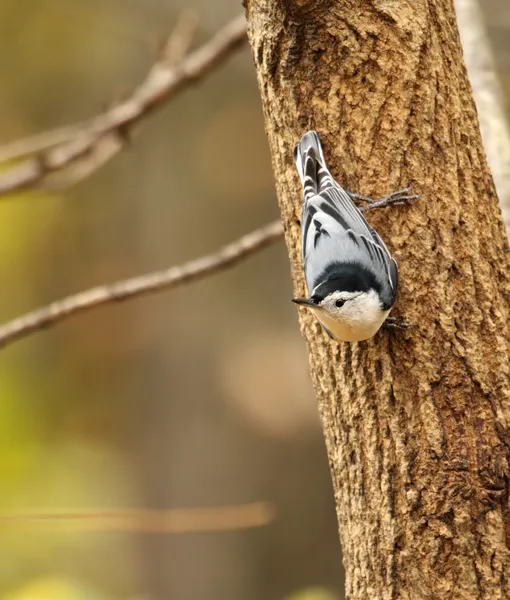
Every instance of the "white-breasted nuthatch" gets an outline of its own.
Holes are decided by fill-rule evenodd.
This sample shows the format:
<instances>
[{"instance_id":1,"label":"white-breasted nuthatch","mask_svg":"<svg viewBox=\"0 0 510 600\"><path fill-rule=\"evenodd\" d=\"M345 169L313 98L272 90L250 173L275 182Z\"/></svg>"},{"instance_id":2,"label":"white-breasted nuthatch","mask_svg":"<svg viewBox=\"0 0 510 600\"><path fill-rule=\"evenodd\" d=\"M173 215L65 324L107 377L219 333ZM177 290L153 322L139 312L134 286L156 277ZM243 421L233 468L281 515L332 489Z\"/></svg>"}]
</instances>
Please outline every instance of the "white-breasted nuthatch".
<instances>
[{"instance_id":1,"label":"white-breasted nuthatch","mask_svg":"<svg viewBox=\"0 0 510 600\"><path fill-rule=\"evenodd\" d=\"M347 192L335 182L326 165L319 137L315 131L308 131L294 149L294 158L303 185L302 238L302 258L309 297L293 299L295 303L310 308L329 336L335 340L351 342L369 339L377 332L387 317L396 299L398 282L398 267L380 236L368 223Z\"/></svg>"}]
</instances>

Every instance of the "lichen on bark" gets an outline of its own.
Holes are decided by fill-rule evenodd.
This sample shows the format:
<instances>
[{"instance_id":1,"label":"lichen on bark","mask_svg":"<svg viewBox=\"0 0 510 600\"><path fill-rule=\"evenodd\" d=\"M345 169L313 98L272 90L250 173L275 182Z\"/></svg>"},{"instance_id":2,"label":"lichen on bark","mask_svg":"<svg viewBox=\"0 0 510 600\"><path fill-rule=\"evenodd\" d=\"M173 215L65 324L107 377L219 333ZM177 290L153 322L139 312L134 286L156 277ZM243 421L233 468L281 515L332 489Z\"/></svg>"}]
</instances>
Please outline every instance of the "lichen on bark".
<instances>
[{"instance_id":1,"label":"lichen on bark","mask_svg":"<svg viewBox=\"0 0 510 600\"><path fill-rule=\"evenodd\" d=\"M341 185L376 198L411 184L423 197L409 206L370 212L368 219L378 229L400 264L400 290L395 312L418 326L405 331L381 331L372 341L338 345L327 338L312 317L300 311L300 323L309 348L311 369L331 468L347 581L347 596L352 599L481 599L510 598L510 511L509 507L510 409L510 254L493 184L481 142L476 111L465 70L452 0L245 0L248 32L258 79L295 290L300 295L304 290L300 248L301 191L292 160L292 147L307 128L320 132L329 166Z\"/></svg>"}]
</instances>

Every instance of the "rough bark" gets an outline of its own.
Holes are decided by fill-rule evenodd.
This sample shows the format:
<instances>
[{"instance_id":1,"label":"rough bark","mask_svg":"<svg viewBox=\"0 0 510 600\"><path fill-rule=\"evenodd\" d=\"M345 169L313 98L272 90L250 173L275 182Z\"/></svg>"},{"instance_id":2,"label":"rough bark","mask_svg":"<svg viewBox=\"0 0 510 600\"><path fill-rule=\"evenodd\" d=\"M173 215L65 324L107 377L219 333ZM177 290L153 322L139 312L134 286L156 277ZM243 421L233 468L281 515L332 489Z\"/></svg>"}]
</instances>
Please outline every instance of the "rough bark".
<instances>
[{"instance_id":1,"label":"rough bark","mask_svg":"<svg viewBox=\"0 0 510 600\"><path fill-rule=\"evenodd\" d=\"M452 0L245 0L249 36L257 73L296 294L304 291L299 238L301 191L292 160L292 147L307 128L317 128L324 142L326 158L338 180L351 189L377 198L411 183L424 196L412 205L367 214L399 260L401 280L396 312L418 327L393 333L383 330L371 341L355 344L331 343L308 314L300 310L300 323L309 347L311 370L328 450L347 577L347 596L352 599L483 599L510 598L510 514L509 501L510 417L509 332L510 277L509 250L494 188L481 143L476 111L464 66Z\"/></svg>"}]
</instances>

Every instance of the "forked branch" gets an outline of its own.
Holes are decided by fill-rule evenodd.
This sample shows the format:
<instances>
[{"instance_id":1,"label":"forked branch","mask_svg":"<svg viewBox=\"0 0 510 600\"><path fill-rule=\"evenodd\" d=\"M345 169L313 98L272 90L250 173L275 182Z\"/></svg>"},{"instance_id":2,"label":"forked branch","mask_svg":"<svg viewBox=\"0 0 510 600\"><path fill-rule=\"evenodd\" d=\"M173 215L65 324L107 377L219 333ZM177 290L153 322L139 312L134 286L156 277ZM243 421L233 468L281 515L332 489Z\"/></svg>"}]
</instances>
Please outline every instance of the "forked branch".
<instances>
[{"instance_id":1,"label":"forked branch","mask_svg":"<svg viewBox=\"0 0 510 600\"><path fill-rule=\"evenodd\" d=\"M0 174L0 196L24 189L44 189L70 186L95 171L125 146L133 131L133 126L184 88L195 82L215 68L237 48L246 42L245 19L241 14L215 34L211 40L185 58L181 57L189 45L194 28L192 18L181 19L176 31L165 45L160 57L150 70L145 80L128 99L115 105L104 113L81 125L71 126L15 142L0 150L0 162L24 159L21 163L6 170Z\"/></svg>"}]
</instances>

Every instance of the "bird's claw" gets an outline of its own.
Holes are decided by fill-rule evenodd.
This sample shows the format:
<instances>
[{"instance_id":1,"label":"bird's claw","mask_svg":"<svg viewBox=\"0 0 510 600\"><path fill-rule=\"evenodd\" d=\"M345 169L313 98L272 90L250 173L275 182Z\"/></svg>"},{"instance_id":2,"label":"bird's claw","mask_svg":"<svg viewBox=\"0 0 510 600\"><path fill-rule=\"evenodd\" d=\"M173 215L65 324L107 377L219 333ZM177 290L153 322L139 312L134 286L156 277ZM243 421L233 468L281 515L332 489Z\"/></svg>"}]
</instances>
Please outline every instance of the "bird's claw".
<instances>
[{"instance_id":1,"label":"bird's claw","mask_svg":"<svg viewBox=\"0 0 510 600\"><path fill-rule=\"evenodd\" d=\"M404 330L410 328L416 327L417 325L413 323L408 323L400 317L390 316L386 318L382 326L387 329L395 329Z\"/></svg>"},{"instance_id":2,"label":"bird's claw","mask_svg":"<svg viewBox=\"0 0 510 600\"><path fill-rule=\"evenodd\" d=\"M348 195L353 199L359 200L367 202L367 206L359 207L360 212L371 210L375 208L382 208L394 205L402 205L413 200L420 198L420 194L412 194L408 193L412 190L412 186L408 186L407 188L394 192L383 198L377 200L346 190Z\"/></svg>"}]
</instances>

